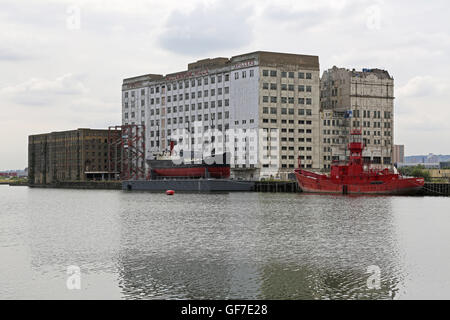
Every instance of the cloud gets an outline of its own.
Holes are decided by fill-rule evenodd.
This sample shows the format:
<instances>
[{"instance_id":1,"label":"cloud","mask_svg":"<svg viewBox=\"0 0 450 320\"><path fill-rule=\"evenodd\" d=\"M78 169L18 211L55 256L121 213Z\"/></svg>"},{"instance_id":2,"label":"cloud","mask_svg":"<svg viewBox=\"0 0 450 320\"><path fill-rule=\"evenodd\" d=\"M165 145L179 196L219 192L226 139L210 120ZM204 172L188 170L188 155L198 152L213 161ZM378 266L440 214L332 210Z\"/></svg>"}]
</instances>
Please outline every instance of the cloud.
<instances>
[{"instance_id":1,"label":"cloud","mask_svg":"<svg viewBox=\"0 0 450 320\"><path fill-rule=\"evenodd\" d=\"M32 57L22 52L20 52L16 50L4 47L0 47L0 61L8 61L6 62L20 61L27 60L31 58Z\"/></svg>"},{"instance_id":2,"label":"cloud","mask_svg":"<svg viewBox=\"0 0 450 320\"><path fill-rule=\"evenodd\" d=\"M427 75L428 76L416 76L410 79L405 85L400 87L396 90L398 98L422 97L435 96L439 95L446 94L450 88L450 85L446 81L441 79L437 79L431 76Z\"/></svg>"},{"instance_id":3,"label":"cloud","mask_svg":"<svg viewBox=\"0 0 450 320\"><path fill-rule=\"evenodd\" d=\"M252 29L248 19L252 15L254 8L251 6L244 6L236 1L222 2L214 3L210 5L206 4L200 4L192 10L188 12L177 10L173 11L168 18L165 24L165 30L159 35L159 42L163 48L178 54L187 55L197 55L204 56L209 53L236 49L246 46L252 41Z\"/></svg>"},{"instance_id":4,"label":"cloud","mask_svg":"<svg viewBox=\"0 0 450 320\"><path fill-rule=\"evenodd\" d=\"M49 105L63 96L83 95L89 91L86 87L80 77L69 73L52 80L36 78L32 78L22 83L12 86L5 87L0 89L0 96L3 100L7 100L24 105Z\"/></svg>"}]
</instances>

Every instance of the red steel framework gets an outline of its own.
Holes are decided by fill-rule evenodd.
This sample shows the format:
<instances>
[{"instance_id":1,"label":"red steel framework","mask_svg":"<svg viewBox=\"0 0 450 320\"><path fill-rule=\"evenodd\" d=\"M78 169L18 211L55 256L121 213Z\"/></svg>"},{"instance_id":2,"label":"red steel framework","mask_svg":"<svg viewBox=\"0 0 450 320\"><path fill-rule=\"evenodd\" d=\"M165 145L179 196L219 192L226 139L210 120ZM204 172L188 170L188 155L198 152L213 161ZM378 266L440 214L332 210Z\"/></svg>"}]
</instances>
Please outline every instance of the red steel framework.
<instances>
[{"instance_id":1,"label":"red steel framework","mask_svg":"<svg viewBox=\"0 0 450 320\"><path fill-rule=\"evenodd\" d=\"M145 125L133 125L114 126L109 126L108 131L109 150L108 157L109 169L110 171L120 173L120 180L142 180L146 178L145 159ZM113 134L114 130L121 130L121 135L116 135Z\"/></svg>"}]
</instances>

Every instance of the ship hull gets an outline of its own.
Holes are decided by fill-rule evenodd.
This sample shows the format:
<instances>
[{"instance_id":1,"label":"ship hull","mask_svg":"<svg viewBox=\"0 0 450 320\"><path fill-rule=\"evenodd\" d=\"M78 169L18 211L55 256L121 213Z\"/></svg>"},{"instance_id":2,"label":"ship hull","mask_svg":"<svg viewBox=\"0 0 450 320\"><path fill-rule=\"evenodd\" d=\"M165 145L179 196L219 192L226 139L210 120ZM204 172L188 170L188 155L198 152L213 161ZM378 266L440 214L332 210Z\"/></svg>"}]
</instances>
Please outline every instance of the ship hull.
<instances>
[{"instance_id":1,"label":"ship hull","mask_svg":"<svg viewBox=\"0 0 450 320\"><path fill-rule=\"evenodd\" d=\"M227 154L221 154L213 158L209 158L199 161L199 163L184 163L178 164L171 160L166 159L162 160L146 160L151 170L153 177L168 177L205 178L211 178L224 179L230 177L230 168L229 161L227 161ZM216 163L216 159L222 160L222 163Z\"/></svg>"},{"instance_id":2,"label":"ship hull","mask_svg":"<svg viewBox=\"0 0 450 320\"><path fill-rule=\"evenodd\" d=\"M309 172L304 173L304 169L300 172L296 171L295 173L299 187L304 191L302 192L315 193L355 194L372 194L395 195L411 195L416 194L423 188L424 182L422 178L407 178L393 179L376 183L350 183L340 183L333 181L327 177Z\"/></svg>"},{"instance_id":3,"label":"ship hull","mask_svg":"<svg viewBox=\"0 0 450 320\"><path fill-rule=\"evenodd\" d=\"M152 172L158 176L167 177L192 177L190 178L199 177L208 177L221 179L230 177L230 167L228 166L180 166L178 167L156 168L152 168Z\"/></svg>"}]
</instances>

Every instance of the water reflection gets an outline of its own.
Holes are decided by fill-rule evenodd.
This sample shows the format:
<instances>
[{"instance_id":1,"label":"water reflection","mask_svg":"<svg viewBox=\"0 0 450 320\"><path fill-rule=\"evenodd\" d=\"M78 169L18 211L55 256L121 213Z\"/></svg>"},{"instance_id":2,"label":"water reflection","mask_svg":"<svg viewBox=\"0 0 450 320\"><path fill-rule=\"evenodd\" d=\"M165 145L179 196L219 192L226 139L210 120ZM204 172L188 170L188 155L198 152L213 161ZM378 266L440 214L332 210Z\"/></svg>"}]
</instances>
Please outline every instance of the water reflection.
<instances>
[{"instance_id":1,"label":"water reflection","mask_svg":"<svg viewBox=\"0 0 450 320\"><path fill-rule=\"evenodd\" d=\"M129 299L181 298L216 299L344 299L450 298L450 240L450 216L446 209L450 204L450 198L412 197L353 197L294 194L233 193L229 194L177 194L171 198L161 194L92 190L37 189L0 187L0 197L4 210L0 210L0 298L33 299L100 299L124 298ZM70 264L80 266L82 274L82 291L71 291L66 288L67 268ZM367 267L377 265L381 272L381 289L367 288Z\"/></svg>"},{"instance_id":2,"label":"water reflection","mask_svg":"<svg viewBox=\"0 0 450 320\"><path fill-rule=\"evenodd\" d=\"M395 230L392 225L391 198L359 198L303 196L258 194L198 195L179 195L179 203L167 206L164 196L149 195L152 201L141 201L138 211L130 212L127 204L122 207L122 246L120 274L123 293L129 298L194 298L198 299L249 298L275 299L358 298L395 298L400 274ZM372 264L381 268L381 289L376 290L367 288L367 268ZM211 198L205 203L204 197Z\"/></svg>"}]
</instances>

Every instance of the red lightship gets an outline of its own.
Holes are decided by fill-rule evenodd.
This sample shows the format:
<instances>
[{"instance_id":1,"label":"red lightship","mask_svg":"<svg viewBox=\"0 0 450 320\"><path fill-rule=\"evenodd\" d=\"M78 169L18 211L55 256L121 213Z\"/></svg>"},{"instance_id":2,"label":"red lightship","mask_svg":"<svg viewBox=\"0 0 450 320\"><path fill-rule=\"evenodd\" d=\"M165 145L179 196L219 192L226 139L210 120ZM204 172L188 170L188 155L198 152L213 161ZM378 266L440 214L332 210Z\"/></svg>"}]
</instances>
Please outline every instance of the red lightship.
<instances>
[{"instance_id":1,"label":"red lightship","mask_svg":"<svg viewBox=\"0 0 450 320\"><path fill-rule=\"evenodd\" d=\"M418 178L402 177L400 174L392 172L386 168L382 170L372 169L363 163L362 152L364 148L361 135L361 131L355 130L351 132L351 138L347 148L350 152L349 160L345 162L337 161L332 162L330 175L316 173L302 169L299 157L299 168L294 170L299 186L305 192L333 193L350 194L413 194L424 187L424 178Z\"/></svg>"}]
</instances>

